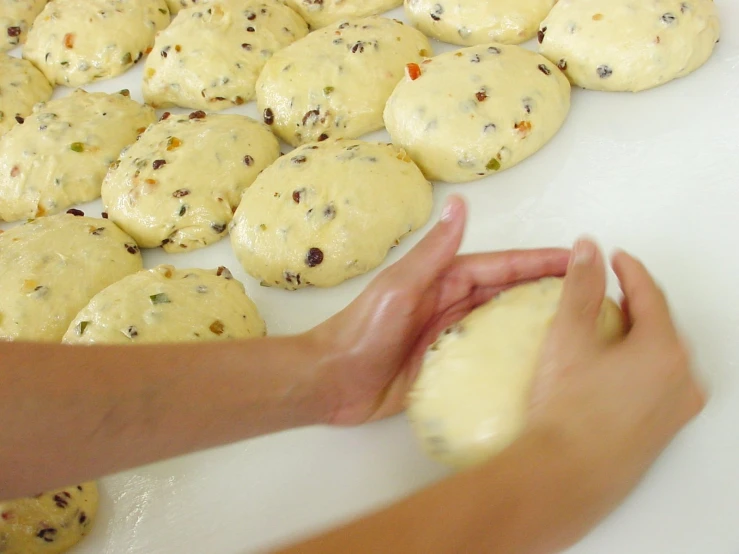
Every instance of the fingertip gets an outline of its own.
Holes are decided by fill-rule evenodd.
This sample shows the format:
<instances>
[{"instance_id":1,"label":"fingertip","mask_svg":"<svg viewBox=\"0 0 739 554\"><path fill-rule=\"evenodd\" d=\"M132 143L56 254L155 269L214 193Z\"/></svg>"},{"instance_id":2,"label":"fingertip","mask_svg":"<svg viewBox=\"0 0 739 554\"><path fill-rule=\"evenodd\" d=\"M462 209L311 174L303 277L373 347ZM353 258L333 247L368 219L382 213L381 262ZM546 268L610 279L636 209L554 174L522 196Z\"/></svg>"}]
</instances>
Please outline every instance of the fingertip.
<instances>
[{"instance_id":1,"label":"fingertip","mask_svg":"<svg viewBox=\"0 0 739 554\"><path fill-rule=\"evenodd\" d=\"M600 255L600 250L596 242L589 237L584 236L576 240L571 251L570 258L570 266L588 266L594 264Z\"/></svg>"},{"instance_id":2,"label":"fingertip","mask_svg":"<svg viewBox=\"0 0 739 554\"><path fill-rule=\"evenodd\" d=\"M453 194L446 199L440 220L443 223L463 222L466 218L467 209L465 200L460 195Z\"/></svg>"}]
</instances>

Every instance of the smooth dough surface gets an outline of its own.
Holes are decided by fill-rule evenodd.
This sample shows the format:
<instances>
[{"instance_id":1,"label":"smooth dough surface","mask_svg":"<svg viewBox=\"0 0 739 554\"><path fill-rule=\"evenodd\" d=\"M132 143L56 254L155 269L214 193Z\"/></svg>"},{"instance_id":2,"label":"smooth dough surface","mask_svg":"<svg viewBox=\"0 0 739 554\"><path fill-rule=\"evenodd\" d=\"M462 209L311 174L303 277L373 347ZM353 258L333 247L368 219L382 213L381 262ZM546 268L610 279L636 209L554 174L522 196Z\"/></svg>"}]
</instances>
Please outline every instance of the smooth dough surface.
<instances>
[{"instance_id":1,"label":"smooth dough surface","mask_svg":"<svg viewBox=\"0 0 739 554\"><path fill-rule=\"evenodd\" d=\"M0 52L11 50L17 46L25 43L28 31L36 17L43 9L48 0L0 0Z\"/></svg>"},{"instance_id":2,"label":"smooth dough surface","mask_svg":"<svg viewBox=\"0 0 739 554\"><path fill-rule=\"evenodd\" d=\"M37 219L0 234L0 340L24 340L58 342L64 334L70 322L94 295L109 285L141 269L142 259L134 240L108 220L61 214Z\"/></svg>"},{"instance_id":3,"label":"smooth dough surface","mask_svg":"<svg viewBox=\"0 0 739 554\"><path fill-rule=\"evenodd\" d=\"M542 23L539 34L540 52L562 68L573 84L587 89L617 92L638 92L658 86L691 73L700 67L710 58L720 34L720 26L717 8L713 0L561 0Z\"/></svg>"},{"instance_id":4,"label":"smooth dough surface","mask_svg":"<svg viewBox=\"0 0 739 554\"><path fill-rule=\"evenodd\" d=\"M533 381L542 347L559 304L563 280L558 278L548 278L510 289L475 310L460 322L445 331L426 353L420 374L409 396L408 417L424 449L433 458L454 468L464 468L481 463L498 453L516 439L525 424ZM598 322L599 337L607 343L623 336L624 326L621 311L610 299L605 299Z\"/></svg>"},{"instance_id":5,"label":"smooth dough surface","mask_svg":"<svg viewBox=\"0 0 739 554\"><path fill-rule=\"evenodd\" d=\"M154 109L137 103L124 94L87 93L80 89L68 96L37 105L21 126L17 125L0 138L0 220L13 221L57 213L73 205L90 201L99 197L102 182L110 164L116 160L124 147L131 143L156 119Z\"/></svg>"},{"instance_id":6,"label":"smooth dough surface","mask_svg":"<svg viewBox=\"0 0 739 554\"><path fill-rule=\"evenodd\" d=\"M223 237L246 188L252 184L261 171L280 156L279 142L265 125L242 115L192 113L188 115L172 115L148 128L134 144L124 150L119 161L112 165L102 185L102 202L111 219L134 238L141 247L150 248L161 246L169 253L185 252L212 244Z\"/></svg>"},{"instance_id":7,"label":"smooth dough surface","mask_svg":"<svg viewBox=\"0 0 739 554\"><path fill-rule=\"evenodd\" d=\"M382 263L388 252L402 237L424 225L429 218L432 206L432 188L404 151L391 145L350 140L330 140L302 146L284 156L263 172L246 192L232 222L231 241L235 254L247 272L266 286L275 286L291 290L309 286L330 287L375 268Z\"/></svg>"},{"instance_id":8,"label":"smooth dough surface","mask_svg":"<svg viewBox=\"0 0 739 554\"><path fill-rule=\"evenodd\" d=\"M144 73L143 92L146 102L156 107L177 106L214 111L242 104L254 98L256 81L267 60L276 52L308 33L307 25L294 11L275 0L229 0L209 3L180 11L167 29L158 35L151 55L147 58Z\"/></svg>"},{"instance_id":9,"label":"smooth dough surface","mask_svg":"<svg viewBox=\"0 0 739 554\"><path fill-rule=\"evenodd\" d=\"M77 486L69 487L27 498L6 502L0 502L0 552L4 554L60 554L70 549L89 533L94 523L98 511L99 495L97 485L94 481Z\"/></svg>"},{"instance_id":10,"label":"smooth dough surface","mask_svg":"<svg viewBox=\"0 0 739 554\"><path fill-rule=\"evenodd\" d=\"M22 55L33 62L52 83L75 87L99 80L114 77L123 73L139 60L152 45L157 31L164 28L169 22L170 18L165 0L55 0L47 5L38 17L29 33Z\"/></svg>"},{"instance_id":11,"label":"smooth dough surface","mask_svg":"<svg viewBox=\"0 0 739 554\"><path fill-rule=\"evenodd\" d=\"M243 285L232 277L230 272L224 267L212 270L192 269L177 269L167 264L123 278L96 295L71 323L63 339L64 343L79 344L101 343L106 344L162 343L240 339L265 336L266 327L254 304L246 294Z\"/></svg>"},{"instance_id":12,"label":"smooth dough surface","mask_svg":"<svg viewBox=\"0 0 739 554\"><path fill-rule=\"evenodd\" d=\"M52 94L52 86L40 71L28 61L13 57L0 53L0 137L15 125L22 122L31 112L33 107L36 103L49 101Z\"/></svg>"},{"instance_id":13,"label":"smooth dough surface","mask_svg":"<svg viewBox=\"0 0 739 554\"><path fill-rule=\"evenodd\" d=\"M212 0L166 0L167 4L169 10L172 15L176 15L180 10L187 8L192 7L199 4L204 4Z\"/></svg>"},{"instance_id":14,"label":"smooth dough surface","mask_svg":"<svg viewBox=\"0 0 739 554\"><path fill-rule=\"evenodd\" d=\"M346 19L366 17L383 13L401 5L403 0L283 0L283 2L298 12L314 30Z\"/></svg>"},{"instance_id":15,"label":"smooth dough surface","mask_svg":"<svg viewBox=\"0 0 739 554\"><path fill-rule=\"evenodd\" d=\"M547 15L557 0L404 0L405 12L410 22L427 35L444 42L464 46L469 46L494 42L506 44L519 44L533 38L536 34L540 23Z\"/></svg>"},{"instance_id":16,"label":"smooth dough surface","mask_svg":"<svg viewBox=\"0 0 739 554\"><path fill-rule=\"evenodd\" d=\"M538 151L557 133L570 110L570 85L565 76L546 58L517 46L497 44L471 47L443 54L426 61L415 69L421 74L417 78L408 71L389 99L384 114L384 121L394 143L406 149L428 178L451 182L467 182L496 173L514 166Z\"/></svg>"},{"instance_id":17,"label":"smooth dough surface","mask_svg":"<svg viewBox=\"0 0 739 554\"><path fill-rule=\"evenodd\" d=\"M259 110L271 124L274 132L289 144L296 145L331 138L355 138L383 127L382 113L388 98L403 75L407 63L420 63L423 58L431 55L431 47L427 38L417 30L393 20L381 17L370 17L330 26L312 33L277 53L266 64L257 82L256 91Z\"/></svg>"}]
</instances>

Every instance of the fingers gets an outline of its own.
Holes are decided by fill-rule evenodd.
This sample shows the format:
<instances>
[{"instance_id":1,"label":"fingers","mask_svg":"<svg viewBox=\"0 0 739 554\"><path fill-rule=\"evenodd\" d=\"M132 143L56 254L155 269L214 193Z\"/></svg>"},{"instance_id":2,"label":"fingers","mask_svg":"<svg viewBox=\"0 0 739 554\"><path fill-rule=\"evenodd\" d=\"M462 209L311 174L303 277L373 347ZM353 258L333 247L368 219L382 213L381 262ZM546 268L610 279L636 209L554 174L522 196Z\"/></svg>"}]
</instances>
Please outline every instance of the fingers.
<instances>
[{"instance_id":1,"label":"fingers","mask_svg":"<svg viewBox=\"0 0 739 554\"><path fill-rule=\"evenodd\" d=\"M571 256L565 279L560 303L552 327L553 338L561 347L566 344L568 350L578 350L590 349L596 344L597 328L597 321L606 291L606 276L604 260L600 251L596 244L589 240L583 239L576 243Z\"/></svg>"},{"instance_id":2,"label":"fingers","mask_svg":"<svg viewBox=\"0 0 739 554\"><path fill-rule=\"evenodd\" d=\"M613 257L612 266L620 282L628 308L628 313L631 325L634 329L645 328L651 331L664 330L672 334L675 332L671 317L665 296L642 263L625 252L617 252Z\"/></svg>"}]
</instances>

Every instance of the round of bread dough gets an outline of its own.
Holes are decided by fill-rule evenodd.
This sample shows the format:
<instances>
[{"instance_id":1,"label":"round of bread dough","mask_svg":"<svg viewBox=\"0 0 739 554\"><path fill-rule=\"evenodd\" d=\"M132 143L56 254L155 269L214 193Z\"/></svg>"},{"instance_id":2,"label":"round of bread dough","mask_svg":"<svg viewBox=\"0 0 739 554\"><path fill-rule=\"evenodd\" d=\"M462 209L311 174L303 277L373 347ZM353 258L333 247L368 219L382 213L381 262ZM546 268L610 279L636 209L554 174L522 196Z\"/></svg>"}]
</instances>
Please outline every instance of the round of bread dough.
<instances>
[{"instance_id":1,"label":"round of bread dough","mask_svg":"<svg viewBox=\"0 0 739 554\"><path fill-rule=\"evenodd\" d=\"M280 156L279 143L266 126L245 116L195 112L189 115L172 115L153 125L133 144L124 150L119 161L112 165L102 185L102 202L111 219L136 240L140 247L151 248L162 246L169 253L187 252L214 243L223 237L246 188L250 186L260 173Z\"/></svg>"},{"instance_id":2,"label":"round of bread dough","mask_svg":"<svg viewBox=\"0 0 739 554\"><path fill-rule=\"evenodd\" d=\"M263 172L246 192L231 224L231 241L235 254L247 272L266 286L275 286L290 290L308 286L329 287L371 270L381 264L389 251L402 237L424 225L429 219L432 206L432 187L404 151L391 145L350 140L330 140L302 146L284 156Z\"/></svg>"},{"instance_id":3,"label":"round of bread dough","mask_svg":"<svg viewBox=\"0 0 739 554\"><path fill-rule=\"evenodd\" d=\"M120 75L141 59L151 47L156 33L169 23L170 17L165 0L55 0L47 5L38 17L29 33L22 56L35 63L52 83L74 87Z\"/></svg>"},{"instance_id":4,"label":"round of bread dough","mask_svg":"<svg viewBox=\"0 0 739 554\"><path fill-rule=\"evenodd\" d=\"M241 283L233 278L230 272L224 266L213 270L191 269L177 269L168 265L162 265L124 278L97 294L72 322L63 338L63 342L73 344L133 344L223 340L261 337L266 334L265 324Z\"/></svg>"},{"instance_id":5,"label":"round of bread dough","mask_svg":"<svg viewBox=\"0 0 739 554\"><path fill-rule=\"evenodd\" d=\"M311 28L315 30L346 19L366 17L383 13L401 5L403 0L282 0L289 6L295 10L307 21Z\"/></svg>"},{"instance_id":6,"label":"round of bread dough","mask_svg":"<svg viewBox=\"0 0 739 554\"><path fill-rule=\"evenodd\" d=\"M28 61L13 57L0 53L0 137L12 127L18 123L23 123L24 119L31 113L34 105L40 102L46 102L52 97L52 86L40 71Z\"/></svg>"},{"instance_id":7,"label":"round of bread dough","mask_svg":"<svg viewBox=\"0 0 739 554\"><path fill-rule=\"evenodd\" d=\"M637 92L656 87L691 73L700 67L710 58L720 33L720 27L717 7L713 0L575 0L560 0L542 24L538 35L540 52L563 70L573 84L591 90L618 92Z\"/></svg>"},{"instance_id":8,"label":"round of bread dough","mask_svg":"<svg viewBox=\"0 0 739 554\"><path fill-rule=\"evenodd\" d=\"M168 28L157 36L152 54L147 59L144 71L143 92L146 102L155 107L177 106L215 111L242 104L254 98L256 81L267 60L276 52L308 33L307 24L292 10L276 0L223 0L181 10Z\"/></svg>"},{"instance_id":9,"label":"round of bread dough","mask_svg":"<svg viewBox=\"0 0 739 554\"><path fill-rule=\"evenodd\" d=\"M539 361L540 352L558 307L564 281L559 278L548 278L512 288L474 310L460 322L447 329L427 351L419 376L408 397L408 418L425 451L434 459L449 466L461 469L482 463L501 451L518 437L526 422L532 387ZM622 338L625 329L622 312L612 300L606 299L602 305L598 323L598 334L606 344Z\"/></svg>"},{"instance_id":10,"label":"round of bread dough","mask_svg":"<svg viewBox=\"0 0 739 554\"><path fill-rule=\"evenodd\" d=\"M466 182L497 173L513 166L537 152L556 134L568 114L570 105L570 86L565 76L548 59L517 46L497 44L471 47L443 54L407 69L405 78L399 83L387 103L384 114L385 123L394 143L405 149L429 179L451 182Z\"/></svg>"},{"instance_id":11,"label":"round of bread dough","mask_svg":"<svg viewBox=\"0 0 739 554\"><path fill-rule=\"evenodd\" d=\"M195 6L196 5L206 3L211 0L166 0L169 10L170 14L175 15L183 9Z\"/></svg>"},{"instance_id":12,"label":"round of bread dough","mask_svg":"<svg viewBox=\"0 0 739 554\"><path fill-rule=\"evenodd\" d=\"M314 32L277 53L266 64L257 82L256 91L259 110L278 136L293 146L300 144L333 138L355 138L383 127L382 113L388 98L403 75L407 63L420 63L423 57L431 56L431 47L426 37L420 32L397 21L381 17L370 17L330 26Z\"/></svg>"},{"instance_id":13,"label":"round of bread dough","mask_svg":"<svg viewBox=\"0 0 739 554\"><path fill-rule=\"evenodd\" d=\"M57 213L73 205L90 201L99 197L102 182L110 164L116 160L124 147L131 143L156 119L154 110L129 99L127 90L116 94L88 93L80 89L65 97L36 105L31 115L0 138L0 220L13 221Z\"/></svg>"},{"instance_id":14,"label":"round of bread dough","mask_svg":"<svg viewBox=\"0 0 739 554\"><path fill-rule=\"evenodd\" d=\"M427 35L444 42L464 46L493 43L519 44L533 38L536 34L540 23L547 15L557 0L497 0L491 1L469 0L405 0L405 13L410 22Z\"/></svg>"},{"instance_id":15,"label":"round of bread dough","mask_svg":"<svg viewBox=\"0 0 739 554\"><path fill-rule=\"evenodd\" d=\"M21 44L25 43L28 31L37 16L43 9L48 0L0 0L0 52L8 51Z\"/></svg>"},{"instance_id":16,"label":"round of bread dough","mask_svg":"<svg viewBox=\"0 0 739 554\"><path fill-rule=\"evenodd\" d=\"M109 285L143 268L139 249L131 237L108 220L65 214L60 214L30 221L0 234L0 340L20 340L58 342L64 334L70 322L94 295Z\"/></svg>"},{"instance_id":17,"label":"round of bread dough","mask_svg":"<svg viewBox=\"0 0 739 554\"><path fill-rule=\"evenodd\" d=\"M60 554L69 550L91 531L98 510L99 494L96 482L90 482L75 486L69 487L27 498L6 502L0 502L0 551L4 554Z\"/></svg>"}]
</instances>

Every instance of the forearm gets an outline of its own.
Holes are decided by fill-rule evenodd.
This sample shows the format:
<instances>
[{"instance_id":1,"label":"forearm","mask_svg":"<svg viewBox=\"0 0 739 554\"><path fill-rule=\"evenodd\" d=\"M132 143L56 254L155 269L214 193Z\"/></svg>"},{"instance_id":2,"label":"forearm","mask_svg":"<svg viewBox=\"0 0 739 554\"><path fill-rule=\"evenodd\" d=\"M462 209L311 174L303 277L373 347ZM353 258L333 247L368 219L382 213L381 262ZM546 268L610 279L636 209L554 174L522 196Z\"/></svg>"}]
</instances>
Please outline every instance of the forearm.
<instances>
[{"instance_id":1,"label":"forearm","mask_svg":"<svg viewBox=\"0 0 739 554\"><path fill-rule=\"evenodd\" d=\"M294 427L320 423L327 414L327 400L320 384L322 356L306 334L298 337L255 339L250 341L166 346L88 347L11 343L0 343L0 418L3 423L0 438L0 500L21 496L60 486L64 486L170 457Z\"/></svg>"}]
</instances>

